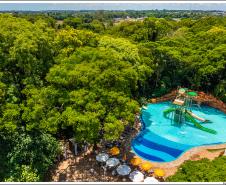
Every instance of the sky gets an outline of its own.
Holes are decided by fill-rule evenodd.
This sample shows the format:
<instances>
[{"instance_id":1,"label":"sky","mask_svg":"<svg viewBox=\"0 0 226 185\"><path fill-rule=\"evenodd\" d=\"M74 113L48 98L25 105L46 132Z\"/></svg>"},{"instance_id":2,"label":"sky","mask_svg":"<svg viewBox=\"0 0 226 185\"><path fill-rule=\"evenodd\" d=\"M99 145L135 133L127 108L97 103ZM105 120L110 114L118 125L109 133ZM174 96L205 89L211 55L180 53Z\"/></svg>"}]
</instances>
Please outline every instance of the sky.
<instances>
[{"instance_id":1,"label":"sky","mask_svg":"<svg viewBox=\"0 0 226 185\"><path fill-rule=\"evenodd\" d=\"M161 9L174 10L217 10L226 11L226 2L210 3L180 3L176 2L172 3L154 3L144 2L138 3L138 1L134 3L116 3L118 2L112 3L88 3L90 2L82 3L4 3L2 4L0 0L0 11L11 11L15 10L17 11L21 10L26 11L33 11L54 10L151 10L156 9L163 10Z\"/></svg>"}]
</instances>

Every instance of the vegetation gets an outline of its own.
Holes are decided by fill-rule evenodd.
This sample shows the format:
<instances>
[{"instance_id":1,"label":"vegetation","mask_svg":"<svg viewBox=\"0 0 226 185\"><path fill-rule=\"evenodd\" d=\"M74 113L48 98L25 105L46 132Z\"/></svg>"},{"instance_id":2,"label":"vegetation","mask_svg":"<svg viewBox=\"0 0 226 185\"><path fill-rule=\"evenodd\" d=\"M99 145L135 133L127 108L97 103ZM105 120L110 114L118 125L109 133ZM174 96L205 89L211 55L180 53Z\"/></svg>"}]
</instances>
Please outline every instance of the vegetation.
<instances>
[{"instance_id":1,"label":"vegetation","mask_svg":"<svg viewBox=\"0 0 226 185\"><path fill-rule=\"evenodd\" d=\"M212 93L226 103L225 59L226 55L226 18L221 16L210 16L205 13L193 14L180 20L175 20L165 12L161 12L162 16L134 11L124 12L110 12L101 11L72 14L65 12L49 12L45 14L16 13L12 15L4 13L0 14L0 136L0 181L42 181L45 175L61 151L59 141L62 136L67 138L74 137L78 143L84 143L96 144L102 139L110 141L117 140L127 125L132 125L134 121L134 114L139 112L139 105L145 104L146 99L164 94L179 86L183 86ZM123 19L129 16L136 17L148 16L138 20ZM123 18L119 23L115 18Z\"/></svg>"},{"instance_id":2,"label":"vegetation","mask_svg":"<svg viewBox=\"0 0 226 185\"><path fill-rule=\"evenodd\" d=\"M57 154L60 153L60 148L58 143L56 139L49 134L39 133L38 132L34 133L29 133L23 131L23 132L5 133L0 133L1 144L0 142L1 152L0 151L1 162L0 177L2 181L18 181L18 182L22 181L26 182L27 181L38 181L43 179L47 171L52 164L55 160Z\"/></svg>"},{"instance_id":3,"label":"vegetation","mask_svg":"<svg viewBox=\"0 0 226 185\"><path fill-rule=\"evenodd\" d=\"M226 157L220 157L211 161L207 159L203 159L198 161L188 161L184 163L176 173L176 174L168 178L167 180L171 182L224 182L226 179L225 173L226 169L225 165L224 165L226 161Z\"/></svg>"}]
</instances>

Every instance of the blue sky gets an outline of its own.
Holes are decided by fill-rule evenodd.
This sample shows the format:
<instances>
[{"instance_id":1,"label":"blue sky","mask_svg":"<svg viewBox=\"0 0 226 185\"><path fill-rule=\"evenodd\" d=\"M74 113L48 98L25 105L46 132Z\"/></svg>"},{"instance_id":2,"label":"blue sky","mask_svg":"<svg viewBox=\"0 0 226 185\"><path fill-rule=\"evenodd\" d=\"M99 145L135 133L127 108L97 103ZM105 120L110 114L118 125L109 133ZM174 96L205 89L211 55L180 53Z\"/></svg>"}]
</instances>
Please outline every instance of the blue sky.
<instances>
[{"instance_id":1,"label":"blue sky","mask_svg":"<svg viewBox=\"0 0 226 185\"><path fill-rule=\"evenodd\" d=\"M133 3L80 3L67 3L63 4L55 3L7 3L2 4L0 1L0 11L5 10L30 10L34 11L47 10L148 10L155 9L184 10L221 10L226 11L226 2L218 3L137 3L139 2Z\"/></svg>"}]
</instances>

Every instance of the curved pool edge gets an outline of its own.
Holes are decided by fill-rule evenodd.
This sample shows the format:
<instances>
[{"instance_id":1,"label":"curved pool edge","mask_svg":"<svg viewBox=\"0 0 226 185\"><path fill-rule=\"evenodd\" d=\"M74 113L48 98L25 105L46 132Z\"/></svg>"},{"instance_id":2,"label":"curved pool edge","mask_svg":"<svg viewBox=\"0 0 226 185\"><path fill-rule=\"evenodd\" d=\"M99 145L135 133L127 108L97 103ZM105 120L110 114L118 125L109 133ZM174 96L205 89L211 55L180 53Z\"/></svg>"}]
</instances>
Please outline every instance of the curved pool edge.
<instances>
[{"instance_id":1,"label":"curved pool edge","mask_svg":"<svg viewBox=\"0 0 226 185\"><path fill-rule=\"evenodd\" d=\"M202 150L213 149L220 149L224 148L225 150L226 146L226 143L223 144L211 145L200 146L194 147L186 151L179 157L175 160L173 161L161 163L157 162L151 162L157 166L162 167L166 166L169 167L177 167L181 165L183 163L188 160L191 160L192 156L193 156L198 153L204 151ZM206 157L204 158L209 158L207 157Z\"/></svg>"},{"instance_id":2,"label":"curved pool edge","mask_svg":"<svg viewBox=\"0 0 226 185\"><path fill-rule=\"evenodd\" d=\"M188 160L191 160L191 157L196 154L197 154L203 150L212 149L222 149L222 148L226 149L226 143L220 143L222 144L207 145L199 146L195 146L185 151L174 160L167 162L159 162L153 161L146 159L145 160L149 161L154 164L155 167L162 167L166 166L170 168L171 167L175 167L179 166L183 163ZM138 154L134 151L133 147L131 147L132 151L138 156L141 158L144 158Z\"/></svg>"},{"instance_id":3,"label":"curved pool edge","mask_svg":"<svg viewBox=\"0 0 226 185\"><path fill-rule=\"evenodd\" d=\"M163 166L167 165L168 167L172 167L179 166L184 162L187 160L190 160L192 156L203 150L212 149L222 149L222 148L226 149L226 142L224 143L217 143L207 144L196 146L189 145L191 146L191 147L185 150L179 155L178 156L175 160L162 162L158 162L147 159L141 156L134 150L133 143L141 134L148 130L149 129L146 129L145 123L142 119L142 118L141 114L139 119L141 123L141 127L136 136L132 139L131 144L131 148L133 152L134 153L141 158L143 158L146 160L151 162L156 165L160 167Z\"/></svg>"}]
</instances>

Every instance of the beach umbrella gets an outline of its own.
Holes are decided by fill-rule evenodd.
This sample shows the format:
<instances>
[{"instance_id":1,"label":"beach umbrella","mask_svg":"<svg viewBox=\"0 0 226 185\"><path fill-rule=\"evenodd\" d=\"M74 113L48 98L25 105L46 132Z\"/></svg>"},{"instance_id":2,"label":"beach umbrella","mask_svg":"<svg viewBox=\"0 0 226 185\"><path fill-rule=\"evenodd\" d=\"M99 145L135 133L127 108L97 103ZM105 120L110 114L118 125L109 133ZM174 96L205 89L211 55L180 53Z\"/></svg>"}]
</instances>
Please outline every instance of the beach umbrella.
<instances>
[{"instance_id":1,"label":"beach umbrella","mask_svg":"<svg viewBox=\"0 0 226 185\"><path fill-rule=\"evenodd\" d=\"M112 155L116 155L120 154L120 151L118 147L114 147L110 149L109 153Z\"/></svg>"},{"instance_id":2,"label":"beach umbrella","mask_svg":"<svg viewBox=\"0 0 226 185\"><path fill-rule=\"evenodd\" d=\"M131 168L127 165L121 165L119 166L118 166L116 170L119 175L124 175L122 176L127 175L131 172Z\"/></svg>"},{"instance_id":3,"label":"beach umbrella","mask_svg":"<svg viewBox=\"0 0 226 185\"><path fill-rule=\"evenodd\" d=\"M152 163L151 163L147 161L143 162L140 166L141 170L145 171L149 171L153 166Z\"/></svg>"},{"instance_id":4,"label":"beach umbrella","mask_svg":"<svg viewBox=\"0 0 226 185\"><path fill-rule=\"evenodd\" d=\"M144 179L144 182L147 183L159 182L156 178L152 177L148 177Z\"/></svg>"},{"instance_id":5,"label":"beach umbrella","mask_svg":"<svg viewBox=\"0 0 226 185\"><path fill-rule=\"evenodd\" d=\"M159 177L163 177L165 174L165 172L161 169L155 169L154 172L155 175Z\"/></svg>"},{"instance_id":6,"label":"beach umbrella","mask_svg":"<svg viewBox=\"0 0 226 185\"><path fill-rule=\"evenodd\" d=\"M137 170L133 171L131 174L130 172L129 178L132 180L130 181L137 182L142 182L144 179L144 174Z\"/></svg>"},{"instance_id":7,"label":"beach umbrella","mask_svg":"<svg viewBox=\"0 0 226 185\"><path fill-rule=\"evenodd\" d=\"M136 156L134 157L130 160L130 162L133 166L137 166L141 164L142 163L142 159L140 157Z\"/></svg>"},{"instance_id":8,"label":"beach umbrella","mask_svg":"<svg viewBox=\"0 0 226 185\"><path fill-rule=\"evenodd\" d=\"M109 156L109 155L105 153L101 153L96 156L96 160L100 162L106 162L108 160Z\"/></svg>"},{"instance_id":9,"label":"beach umbrella","mask_svg":"<svg viewBox=\"0 0 226 185\"><path fill-rule=\"evenodd\" d=\"M116 166L120 163L119 159L115 158L109 158L106 162L106 166L111 167L115 167Z\"/></svg>"}]
</instances>

